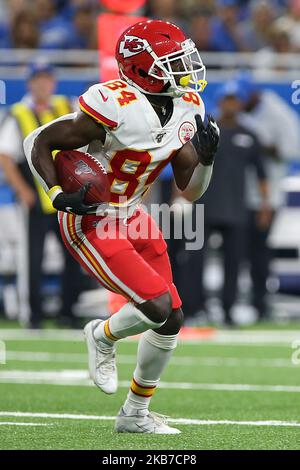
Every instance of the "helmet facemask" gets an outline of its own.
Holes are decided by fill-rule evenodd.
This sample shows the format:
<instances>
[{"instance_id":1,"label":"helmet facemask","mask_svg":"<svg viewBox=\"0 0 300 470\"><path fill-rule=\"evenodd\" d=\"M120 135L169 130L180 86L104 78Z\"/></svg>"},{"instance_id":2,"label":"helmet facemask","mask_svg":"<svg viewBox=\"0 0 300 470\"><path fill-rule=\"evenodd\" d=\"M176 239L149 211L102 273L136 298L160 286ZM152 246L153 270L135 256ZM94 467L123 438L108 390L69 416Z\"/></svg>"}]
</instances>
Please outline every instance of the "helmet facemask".
<instances>
[{"instance_id":1,"label":"helmet facemask","mask_svg":"<svg viewBox=\"0 0 300 470\"><path fill-rule=\"evenodd\" d=\"M157 93L163 95L180 96L189 91L199 92L203 91L207 83L205 79L206 73L206 69L192 39L188 39L181 43L182 49L161 57L158 57L153 50L149 51L154 60L154 61L148 72L148 75L164 82L164 84L170 84L166 92Z\"/></svg>"}]
</instances>

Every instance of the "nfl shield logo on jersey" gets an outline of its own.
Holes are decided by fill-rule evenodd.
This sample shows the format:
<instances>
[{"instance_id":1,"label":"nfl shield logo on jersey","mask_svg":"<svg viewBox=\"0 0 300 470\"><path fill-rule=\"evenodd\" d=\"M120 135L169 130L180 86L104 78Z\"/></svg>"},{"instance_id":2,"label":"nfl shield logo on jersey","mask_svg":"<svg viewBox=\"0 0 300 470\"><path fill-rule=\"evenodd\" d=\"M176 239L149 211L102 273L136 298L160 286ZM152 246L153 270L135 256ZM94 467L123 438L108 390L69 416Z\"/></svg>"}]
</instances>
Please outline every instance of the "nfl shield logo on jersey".
<instances>
[{"instance_id":1,"label":"nfl shield logo on jersey","mask_svg":"<svg viewBox=\"0 0 300 470\"><path fill-rule=\"evenodd\" d=\"M192 139L195 133L195 129L194 125L190 122L188 121L184 121L186 122L182 123L179 129L178 134L180 141L184 144L188 142L188 141Z\"/></svg>"}]
</instances>

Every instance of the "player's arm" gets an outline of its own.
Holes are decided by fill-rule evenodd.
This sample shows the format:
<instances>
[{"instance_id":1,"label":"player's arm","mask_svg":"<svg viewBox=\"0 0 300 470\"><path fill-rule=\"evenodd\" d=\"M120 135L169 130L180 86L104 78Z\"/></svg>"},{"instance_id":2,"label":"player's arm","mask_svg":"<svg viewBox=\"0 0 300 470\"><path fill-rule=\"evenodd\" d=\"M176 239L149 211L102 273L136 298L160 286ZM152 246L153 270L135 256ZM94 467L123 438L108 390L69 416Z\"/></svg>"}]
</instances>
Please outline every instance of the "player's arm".
<instances>
[{"instance_id":1,"label":"player's arm","mask_svg":"<svg viewBox=\"0 0 300 470\"><path fill-rule=\"evenodd\" d=\"M74 119L63 120L52 123L40 132L35 139L33 145L31 153L31 160L34 167L45 182L49 190L52 186L58 185L58 181L52 156L52 151L56 149L65 150L71 150L86 146L96 139L100 140L104 142L106 133L103 127L85 114L80 112Z\"/></svg>"},{"instance_id":2,"label":"player's arm","mask_svg":"<svg viewBox=\"0 0 300 470\"><path fill-rule=\"evenodd\" d=\"M211 178L214 158L217 151L219 140L219 129L216 123L210 115L208 118L208 123L205 128L200 115L196 115L195 118L197 126L197 131L193 139L183 146L174 158L172 162L173 170L176 184L180 190L184 191L184 195L188 200L193 201L198 199L203 195L207 188Z\"/></svg>"},{"instance_id":3,"label":"player's arm","mask_svg":"<svg viewBox=\"0 0 300 470\"><path fill-rule=\"evenodd\" d=\"M172 160L172 164L173 172L175 180L177 186L181 191L185 190L191 178L193 173L199 162L199 159L195 149L191 142L188 142L180 149Z\"/></svg>"},{"instance_id":4,"label":"player's arm","mask_svg":"<svg viewBox=\"0 0 300 470\"><path fill-rule=\"evenodd\" d=\"M30 136L25 140L24 145L25 153L32 171L38 178L52 200L53 206L59 210L66 210L81 214L86 213L90 208L83 203L84 197L87 187L82 188L78 192L70 194L63 193L58 181L52 156L52 151L56 149L65 150L71 150L86 146L96 139L100 140L104 143L106 132L102 125L96 122L92 118L81 112L69 119L58 120L49 125L36 135L34 139Z\"/></svg>"}]
</instances>

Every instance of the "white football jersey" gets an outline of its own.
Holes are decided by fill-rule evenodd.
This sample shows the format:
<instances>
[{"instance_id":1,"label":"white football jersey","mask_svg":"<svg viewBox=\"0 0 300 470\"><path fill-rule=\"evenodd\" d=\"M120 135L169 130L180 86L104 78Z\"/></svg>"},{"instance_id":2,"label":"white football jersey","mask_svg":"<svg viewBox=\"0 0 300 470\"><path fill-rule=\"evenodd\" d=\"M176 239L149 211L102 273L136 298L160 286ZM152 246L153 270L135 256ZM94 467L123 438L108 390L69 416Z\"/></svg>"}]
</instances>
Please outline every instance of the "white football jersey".
<instances>
[{"instance_id":1,"label":"white football jersey","mask_svg":"<svg viewBox=\"0 0 300 470\"><path fill-rule=\"evenodd\" d=\"M79 99L81 110L103 125L106 130L106 138L103 149L105 152L107 161L103 163L108 171L111 195L110 204L120 206L135 207L166 165L170 162L178 150L189 140L193 137L196 131L195 115L199 113L203 121L205 112L204 104L198 94L190 92L183 96L173 99L174 108L172 116L165 126L161 125L159 118L144 94L134 87L119 79L110 81L92 86Z\"/></svg>"}]
</instances>

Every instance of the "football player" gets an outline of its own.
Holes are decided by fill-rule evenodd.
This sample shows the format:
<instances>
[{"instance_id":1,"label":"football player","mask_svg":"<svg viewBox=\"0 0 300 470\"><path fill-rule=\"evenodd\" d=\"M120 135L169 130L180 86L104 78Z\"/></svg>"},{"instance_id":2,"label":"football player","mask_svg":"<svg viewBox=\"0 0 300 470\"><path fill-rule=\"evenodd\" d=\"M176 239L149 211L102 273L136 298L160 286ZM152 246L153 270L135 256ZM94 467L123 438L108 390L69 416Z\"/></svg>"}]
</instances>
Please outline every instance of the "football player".
<instances>
[{"instance_id":1,"label":"football player","mask_svg":"<svg viewBox=\"0 0 300 470\"><path fill-rule=\"evenodd\" d=\"M95 384L107 394L115 393L118 385L115 357L116 343L122 338L142 333L138 349L136 366L127 398L116 419L117 432L171 434L181 432L169 426L162 416L149 412L149 405L160 378L176 346L178 334L183 322L180 298L173 282L166 244L153 219L138 207L142 197L166 165L171 162L176 183L180 190L185 190L191 200L199 199L208 186L219 139L219 131L216 123L210 116L204 127L205 108L199 93L205 86L205 68L193 42L175 25L164 21L150 20L133 25L122 34L116 45L116 59L118 63L120 79L94 85L79 98L81 113L67 115L36 131L25 140L24 147L31 170L46 190L59 214L59 221L64 242L77 261L106 288L127 298L128 302L107 321L93 320L84 328L88 349L90 374ZM115 214L111 217L113 229L119 233L103 238L96 235L104 216L93 207L85 204L84 197L87 187L83 187L77 192L67 195L59 185L51 153L55 149L71 150L81 148L96 140L101 142L109 165L110 203L106 212ZM135 224L137 216L150 235L146 237L134 237L130 228Z\"/></svg>"}]
</instances>

